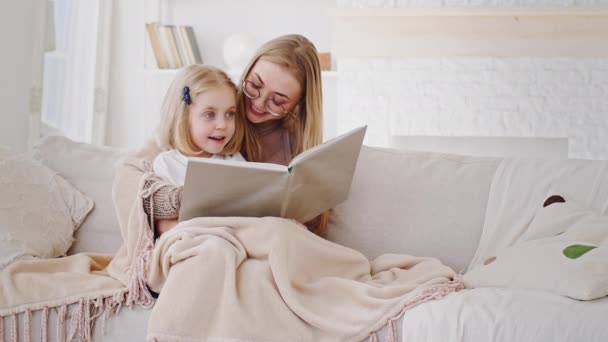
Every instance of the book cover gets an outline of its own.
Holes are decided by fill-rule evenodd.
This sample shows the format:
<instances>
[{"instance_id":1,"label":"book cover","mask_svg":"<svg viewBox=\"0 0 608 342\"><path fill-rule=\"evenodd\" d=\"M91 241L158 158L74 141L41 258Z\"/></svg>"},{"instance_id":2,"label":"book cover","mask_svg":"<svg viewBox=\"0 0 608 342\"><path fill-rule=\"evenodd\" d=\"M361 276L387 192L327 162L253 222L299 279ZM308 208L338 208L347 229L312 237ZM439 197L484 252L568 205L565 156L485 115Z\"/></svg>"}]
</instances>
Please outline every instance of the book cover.
<instances>
[{"instance_id":1,"label":"book cover","mask_svg":"<svg viewBox=\"0 0 608 342\"><path fill-rule=\"evenodd\" d=\"M149 39L158 68L168 68L168 64L165 55L164 57L162 46L160 40L159 41L158 24L156 23L146 23L145 25Z\"/></svg>"},{"instance_id":2,"label":"book cover","mask_svg":"<svg viewBox=\"0 0 608 342\"><path fill-rule=\"evenodd\" d=\"M168 64L169 68L181 68L181 61L177 49L171 26L164 25L159 27L159 36L163 50L167 59Z\"/></svg>"},{"instance_id":3,"label":"book cover","mask_svg":"<svg viewBox=\"0 0 608 342\"><path fill-rule=\"evenodd\" d=\"M189 158L179 216L180 221L206 216L245 216L252 217L275 216L295 219L300 222L306 222L347 199L366 129L365 125L320 144L296 156L287 166L268 163L246 162L205 158Z\"/></svg>"},{"instance_id":4,"label":"book cover","mask_svg":"<svg viewBox=\"0 0 608 342\"><path fill-rule=\"evenodd\" d=\"M175 42L177 50L182 66L186 66L194 63L190 62L190 61L184 40L182 39L180 31L179 26L172 26L172 32L175 39Z\"/></svg>"},{"instance_id":5,"label":"book cover","mask_svg":"<svg viewBox=\"0 0 608 342\"><path fill-rule=\"evenodd\" d=\"M189 46L191 50L192 57L194 58L196 64L202 64L203 62L195 35L192 27L190 26L185 26L184 29L186 31L186 35L188 38Z\"/></svg>"}]
</instances>

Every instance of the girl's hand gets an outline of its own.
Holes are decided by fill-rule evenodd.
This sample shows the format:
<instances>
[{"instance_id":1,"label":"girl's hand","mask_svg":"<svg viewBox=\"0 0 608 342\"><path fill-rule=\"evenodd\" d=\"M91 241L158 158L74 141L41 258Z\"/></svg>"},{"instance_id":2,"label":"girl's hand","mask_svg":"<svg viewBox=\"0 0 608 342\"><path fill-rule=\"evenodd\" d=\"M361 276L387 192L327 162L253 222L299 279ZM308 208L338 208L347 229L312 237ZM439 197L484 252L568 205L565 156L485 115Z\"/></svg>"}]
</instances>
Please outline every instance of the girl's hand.
<instances>
[{"instance_id":1,"label":"girl's hand","mask_svg":"<svg viewBox=\"0 0 608 342\"><path fill-rule=\"evenodd\" d=\"M162 219L156 221L156 226L157 236L160 236L159 237L164 233L171 229L175 226L177 225L178 221L177 219Z\"/></svg>"}]
</instances>

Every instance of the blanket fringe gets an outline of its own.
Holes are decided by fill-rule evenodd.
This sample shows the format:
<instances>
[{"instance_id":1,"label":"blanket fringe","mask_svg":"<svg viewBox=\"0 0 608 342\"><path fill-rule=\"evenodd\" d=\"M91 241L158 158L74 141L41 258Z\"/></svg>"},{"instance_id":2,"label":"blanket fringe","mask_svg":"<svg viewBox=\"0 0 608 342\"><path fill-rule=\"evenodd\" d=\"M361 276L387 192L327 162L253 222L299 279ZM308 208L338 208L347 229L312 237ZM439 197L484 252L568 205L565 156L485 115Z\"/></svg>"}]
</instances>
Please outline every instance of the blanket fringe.
<instances>
[{"instance_id":1,"label":"blanket fringe","mask_svg":"<svg viewBox=\"0 0 608 342\"><path fill-rule=\"evenodd\" d=\"M461 291L465 288L464 283L460 277L455 277L452 281L445 283L432 285L420 291L414 298L407 302L402 310L398 314L391 318L390 317L385 325L389 325L389 333L386 342L398 342L398 332L396 322L398 320L409 310L420 304L433 300L440 299L453 292ZM376 334L381 328L369 334L369 342L376 342L377 338Z\"/></svg>"},{"instance_id":2,"label":"blanket fringe","mask_svg":"<svg viewBox=\"0 0 608 342\"><path fill-rule=\"evenodd\" d=\"M47 336L48 332L48 325L49 309L48 307L44 307L42 315L41 329L40 333L41 341L43 342L47 342L48 340Z\"/></svg>"},{"instance_id":3,"label":"blanket fringe","mask_svg":"<svg viewBox=\"0 0 608 342\"><path fill-rule=\"evenodd\" d=\"M97 319L101 319L102 328L101 333L105 336L105 322L111 317L118 314L127 298L126 291L112 295L93 299L82 298L76 303L68 304L53 308L57 316L57 322L56 341L69 341L76 340L84 342L90 342L92 338L94 325ZM32 311L26 309L25 311L5 316L0 316L0 342L10 341L11 342L19 342L19 315L23 315L23 325L22 334L23 341L32 342L32 318L33 312L40 311L41 315L40 341L45 342L49 340L48 326L50 309L48 306L41 309ZM10 330L4 328L5 318L11 317L12 325ZM5 337L5 332L9 332L8 340ZM68 308L69 304L75 306L69 310Z\"/></svg>"},{"instance_id":4,"label":"blanket fringe","mask_svg":"<svg viewBox=\"0 0 608 342\"><path fill-rule=\"evenodd\" d=\"M18 315L14 314L12 316L11 314L12 328L10 338L11 342L18 342L18 325L17 316Z\"/></svg>"},{"instance_id":5,"label":"blanket fringe","mask_svg":"<svg viewBox=\"0 0 608 342\"><path fill-rule=\"evenodd\" d=\"M57 331L57 340L60 341L65 341L65 322L67 310L67 305L64 305L59 308L58 312Z\"/></svg>"},{"instance_id":6,"label":"blanket fringe","mask_svg":"<svg viewBox=\"0 0 608 342\"><path fill-rule=\"evenodd\" d=\"M148 221L147 216L143 208L143 203L140 203L140 222L142 222L136 242L134 260L129 269L130 278L128 286L128 295L125 303L130 307L134 304L142 305L145 308L149 308L154 304L154 300L147 286L145 279L145 274L154 245L154 219L150 220L149 226L144 223ZM150 198L152 209L153 207L153 194L168 183L156 182L150 188L144 189L147 180L158 177L149 171L142 178L139 188L141 192L140 197L141 202L146 198ZM151 215L153 218L153 211Z\"/></svg>"},{"instance_id":7,"label":"blanket fringe","mask_svg":"<svg viewBox=\"0 0 608 342\"><path fill-rule=\"evenodd\" d=\"M31 324L32 318L32 314L30 310L26 310L24 317L24 330L23 334L25 339L25 342L31 342L32 340Z\"/></svg>"}]
</instances>

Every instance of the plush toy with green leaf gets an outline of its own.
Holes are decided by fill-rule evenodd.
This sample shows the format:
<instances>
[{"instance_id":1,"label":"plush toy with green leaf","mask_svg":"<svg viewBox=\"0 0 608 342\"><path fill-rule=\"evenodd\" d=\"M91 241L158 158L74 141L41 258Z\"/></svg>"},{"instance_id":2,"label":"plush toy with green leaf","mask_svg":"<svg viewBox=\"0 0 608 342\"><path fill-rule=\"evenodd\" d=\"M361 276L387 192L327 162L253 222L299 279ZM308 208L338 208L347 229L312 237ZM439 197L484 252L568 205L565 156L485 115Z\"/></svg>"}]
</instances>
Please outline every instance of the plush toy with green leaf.
<instances>
[{"instance_id":1,"label":"plush toy with green leaf","mask_svg":"<svg viewBox=\"0 0 608 342\"><path fill-rule=\"evenodd\" d=\"M514 244L499 251L479 266L466 273L463 278L467 287L505 287L539 289L581 300L590 300L608 295L608 216L586 207L571 199L566 200L563 196L549 196L537 213L519 243Z\"/></svg>"}]
</instances>

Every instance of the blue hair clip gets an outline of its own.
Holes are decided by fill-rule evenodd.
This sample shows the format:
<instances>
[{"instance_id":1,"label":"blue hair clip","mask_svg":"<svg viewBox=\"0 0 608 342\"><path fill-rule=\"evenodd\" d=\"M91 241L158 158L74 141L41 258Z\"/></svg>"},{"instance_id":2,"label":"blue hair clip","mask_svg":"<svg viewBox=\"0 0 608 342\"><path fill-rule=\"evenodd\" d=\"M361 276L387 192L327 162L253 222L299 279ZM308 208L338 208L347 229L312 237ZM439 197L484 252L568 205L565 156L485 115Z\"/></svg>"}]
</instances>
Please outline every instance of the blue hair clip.
<instances>
[{"instance_id":1,"label":"blue hair clip","mask_svg":"<svg viewBox=\"0 0 608 342\"><path fill-rule=\"evenodd\" d=\"M187 105L189 105L192 103L190 95L190 90L188 86L184 86L183 90L182 91L182 98L183 102Z\"/></svg>"}]
</instances>

